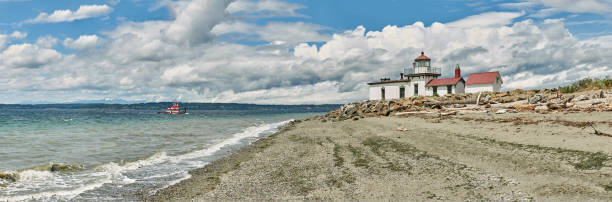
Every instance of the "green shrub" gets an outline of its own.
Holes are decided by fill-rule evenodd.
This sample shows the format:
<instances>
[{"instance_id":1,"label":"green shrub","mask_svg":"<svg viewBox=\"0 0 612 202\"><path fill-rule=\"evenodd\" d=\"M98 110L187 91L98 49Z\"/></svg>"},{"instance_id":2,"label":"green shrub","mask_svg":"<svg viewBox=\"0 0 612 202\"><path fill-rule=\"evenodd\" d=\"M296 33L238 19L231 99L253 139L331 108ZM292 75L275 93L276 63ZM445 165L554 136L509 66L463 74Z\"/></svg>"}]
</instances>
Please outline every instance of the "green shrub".
<instances>
[{"instance_id":1,"label":"green shrub","mask_svg":"<svg viewBox=\"0 0 612 202\"><path fill-rule=\"evenodd\" d=\"M568 86L560 86L558 90L562 93L571 93L582 90L587 89L603 89L612 88L612 79L611 79L607 77L603 79L599 79L595 78L596 79L587 78L577 81Z\"/></svg>"}]
</instances>

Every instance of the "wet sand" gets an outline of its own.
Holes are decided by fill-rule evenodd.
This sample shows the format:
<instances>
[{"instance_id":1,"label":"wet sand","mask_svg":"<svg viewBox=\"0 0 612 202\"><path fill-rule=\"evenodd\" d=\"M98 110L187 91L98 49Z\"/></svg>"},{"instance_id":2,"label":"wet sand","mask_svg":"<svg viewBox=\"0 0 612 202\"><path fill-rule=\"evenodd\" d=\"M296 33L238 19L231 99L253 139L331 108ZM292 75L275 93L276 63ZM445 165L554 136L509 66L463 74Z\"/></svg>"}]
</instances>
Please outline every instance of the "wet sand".
<instances>
[{"instance_id":1,"label":"wet sand","mask_svg":"<svg viewBox=\"0 0 612 202\"><path fill-rule=\"evenodd\" d=\"M538 114L534 113L494 114L489 113L460 115L448 117L417 115L402 117L376 117L336 122L322 122L318 120L300 121L273 135L218 161L191 172L192 177L158 192L146 200L309 200L489 200L527 200L550 201L585 200L612 201L612 137L596 135L594 129L605 134L612 134L612 112Z\"/></svg>"}]
</instances>

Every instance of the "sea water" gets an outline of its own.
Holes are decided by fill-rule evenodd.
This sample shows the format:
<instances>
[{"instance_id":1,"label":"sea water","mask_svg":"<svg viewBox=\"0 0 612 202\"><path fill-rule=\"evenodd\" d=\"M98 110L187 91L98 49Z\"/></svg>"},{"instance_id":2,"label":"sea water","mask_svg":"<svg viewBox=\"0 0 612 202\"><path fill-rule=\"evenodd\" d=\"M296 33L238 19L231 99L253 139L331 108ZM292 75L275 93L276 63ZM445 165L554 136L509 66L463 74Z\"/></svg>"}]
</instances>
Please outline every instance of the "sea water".
<instances>
[{"instance_id":1,"label":"sea water","mask_svg":"<svg viewBox=\"0 0 612 202\"><path fill-rule=\"evenodd\" d=\"M223 110L199 110L191 111L187 114L176 115L158 114L156 110L124 109L23 108L13 109L0 109L0 201L39 200L43 201L66 200L138 200L142 196L153 194L158 190L190 177L188 171L202 167L214 160L277 131L292 120L316 115L322 113L303 110L298 113L268 107L264 110Z\"/></svg>"}]
</instances>

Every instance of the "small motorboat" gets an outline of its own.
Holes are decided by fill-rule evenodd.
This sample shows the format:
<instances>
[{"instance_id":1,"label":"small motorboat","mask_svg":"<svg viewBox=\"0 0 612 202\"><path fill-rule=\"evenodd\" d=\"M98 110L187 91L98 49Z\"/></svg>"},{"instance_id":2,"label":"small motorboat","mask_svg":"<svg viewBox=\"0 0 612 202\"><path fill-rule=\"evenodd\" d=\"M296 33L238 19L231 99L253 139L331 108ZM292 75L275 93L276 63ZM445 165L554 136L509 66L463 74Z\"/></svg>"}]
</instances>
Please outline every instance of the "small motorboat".
<instances>
[{"instance_id":1,"label":"small motorboat","mask_svg":"<svg viewBox=\"0 0 612 202\"><path fill-rule=\"evenodd\" d=\"M158 114L188 114L187 112L187 108L183 108L183 110L181 110L179 105L178 102L174 102L172 107L168 108L167 109L165 112L158 112Z\"/></svg>"}]
</instances>

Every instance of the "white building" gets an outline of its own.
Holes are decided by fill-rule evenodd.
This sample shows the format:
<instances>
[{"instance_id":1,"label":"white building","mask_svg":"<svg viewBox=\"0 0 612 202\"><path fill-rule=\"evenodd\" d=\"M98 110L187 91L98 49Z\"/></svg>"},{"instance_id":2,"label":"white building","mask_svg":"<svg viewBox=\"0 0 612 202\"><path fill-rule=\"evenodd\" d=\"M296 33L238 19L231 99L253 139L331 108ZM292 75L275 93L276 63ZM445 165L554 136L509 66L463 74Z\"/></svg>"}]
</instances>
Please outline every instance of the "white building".
<instances>
[{"instance_id":1,"label":"white building","mask_svg":"<svg viewBox=\"0 0 612 202\"><path fill-rule=\"evenodd\" d=\"M466 85L466 90L465 88L466 93L471 93L484 92L488 91L491 92L501 92L501 86L503 82L499 73L500 72L484 72L482 73L476 73L470 74L467 80Z\"/></svg>"},{"instance_id":2,"label":"white building","mask_svg":"<svg viewBox=\"0 0 612 202\"><path fill-rule=\"evenodd\" d=\"M494 91L498 92L501 88L501 78L498 72L477 73L469 76L467 83L461 76L459 65L455 67L455 74L453 78L448 78L438 79L441 74L441 68L431 67L431 59L424 55L421 51L421 55L414 60L413 67L400 74L400 79L396 80L392 80L388 78L384 78L377 82L368 83L369 87L369 100L391 99L395 99L414 96L430 96L437 95L442 96L447 94L468 93L466 88L470 86L470 78L475 78L472 86L474 91ZM490 73L496 73L498 79L489 82L491 76Z\"/></svg>"}]
</instances>

